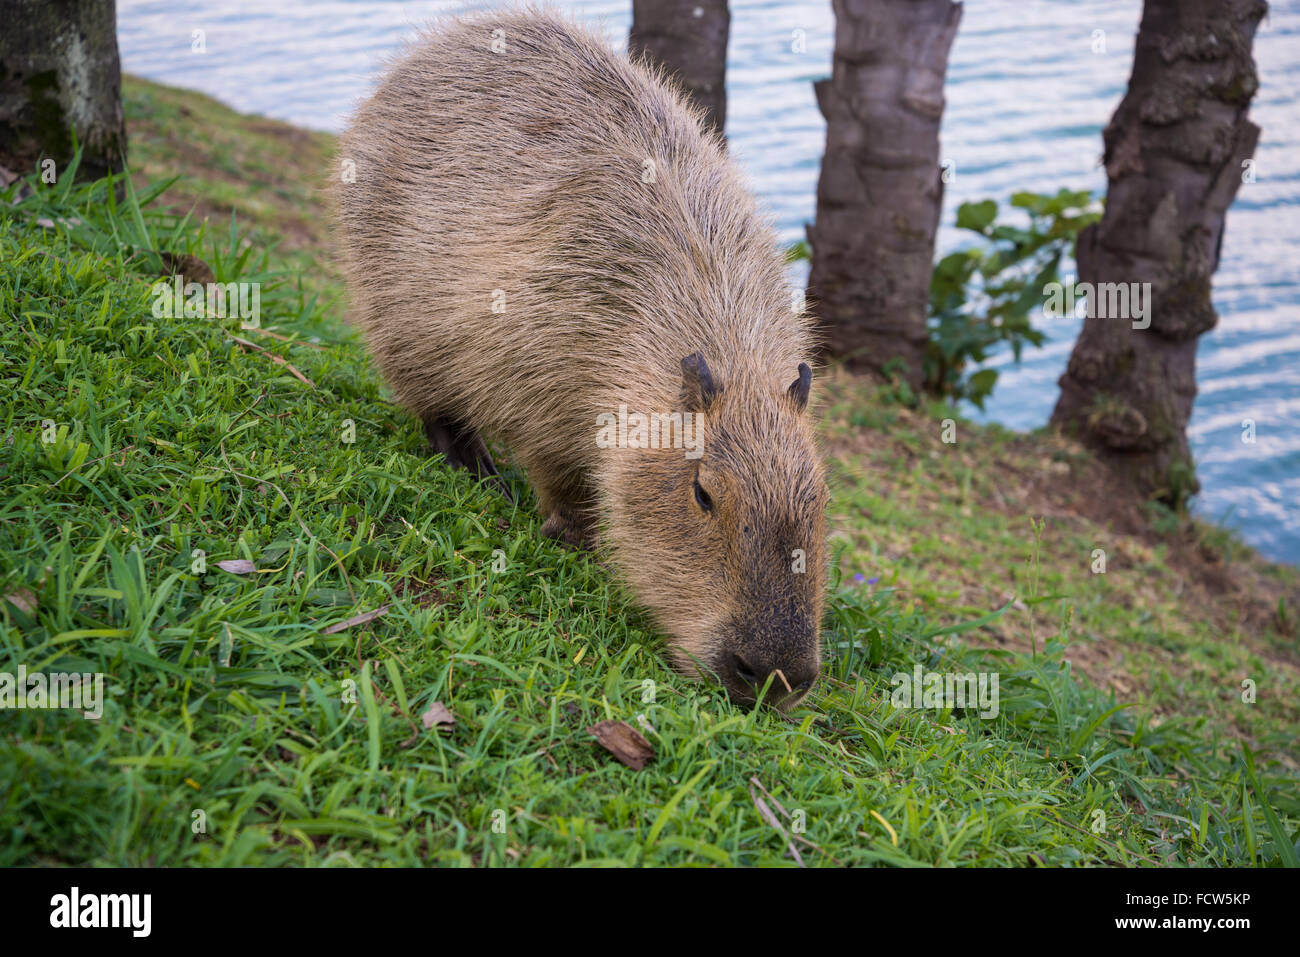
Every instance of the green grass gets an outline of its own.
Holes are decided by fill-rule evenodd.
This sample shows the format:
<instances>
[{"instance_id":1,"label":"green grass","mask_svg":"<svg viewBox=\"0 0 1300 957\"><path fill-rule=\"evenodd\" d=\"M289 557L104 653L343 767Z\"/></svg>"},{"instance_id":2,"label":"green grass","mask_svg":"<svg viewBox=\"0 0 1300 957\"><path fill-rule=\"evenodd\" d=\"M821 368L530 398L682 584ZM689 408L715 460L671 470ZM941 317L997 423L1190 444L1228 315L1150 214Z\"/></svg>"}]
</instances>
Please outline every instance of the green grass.
<instances>
[{"instance_id":1,"label":"green grass","mask_svg":"<svg viewBox=\"0 0 1300 957\"><path fill-rule=\"evenodd\" d=\"M0 864L235 865L569 864L792 865L791 840L807 865L1200 865L1293 863L1300 806L1286 752L1261 739L1283 712L1238 737L1212 713L1183 718L1097 690L1068 664L1074 634L1049 534L981 514L973 527L959 500L927 527L924 481L906 458L880 465L901 488L894 499L852 485L871 460L836 459L837 568L825 633L828 666L817 699L789 716L734 708L715 688L682 680L663 664L662 641L599 563L543 539L524 476L508 470L519 506L428 457L418 425L388 400L320 275L304 279L297 259L245 243L243 234L126 203L113 210L105 188L60 185L15 208L0 197L0 597L0 668L106 673L109 697L99 722L61 711L0 711ZM238 320L154 318L150 288L159 273L151 250L200 255L220 280L262 282L262 331L240 329ZM999 592L1012 552L1031 577L1005 583L1040 614L1031 651L980 647L977 641L1022 613L1000 601L966 601L924 559L963 542L994 557L949 564L951 575L974 563ZM890 678L919 664L931 671L997 671L1001 713L893 708ZM656 759L639 773L614 762L585 730L596 721L644 717ZM901 548L879 586L852 582L851 572ZM419 716L437 701L453 712L454 728L426 731ZM216 566L234 558L254 562L256 573L235 575ZM386 614L329 633L330 627L384 606Z\"/></svg>"},{"instance_id":2,"label":"green grass","mask_svg":"<svg viewBox=\"0 0 1300 957\"><path fill-rule=\"evenodd\" d=\"M1067 656L1098 682L1163 716L1203 716L1211 733L1244 739L1294 772L1297 767L1296 727L1300 725L1300 670L1296 670L1297 628L1285 597L1300 595L1295 569L1267 563L1224 530L1182 518L1163 531L1122 529L1100 523L1087 512L1105 512L1109 494L1099 462L1051 434L1022 435L960 422L954 444L942 443L940 421L954 413L941 407L920 412L869 402L863 389L832 381L828 431L836 480L837 533L846 543L846 563L897 588L912 601L945 617L978 615L1018 595L1023 599L997 626L970 636L986 645L1030 651L1045 633L1069 636ZM1258 700L1243 704L1241 683L1248 678L1258 685ZM1105 573L1095 572L1097 550L1105 551Z\"/></svg>"}]
</instances>

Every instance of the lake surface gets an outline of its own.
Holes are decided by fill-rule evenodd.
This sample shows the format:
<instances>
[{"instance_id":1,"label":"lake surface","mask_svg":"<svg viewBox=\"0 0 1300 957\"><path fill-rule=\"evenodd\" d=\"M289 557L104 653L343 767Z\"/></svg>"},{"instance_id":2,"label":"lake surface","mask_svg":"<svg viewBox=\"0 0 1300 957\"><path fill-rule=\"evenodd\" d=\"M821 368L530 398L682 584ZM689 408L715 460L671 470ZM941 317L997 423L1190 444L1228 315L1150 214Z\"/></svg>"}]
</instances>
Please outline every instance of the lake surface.
<instances>
[{"instance_id":1,"label":"lake surface","mask_svg":"<svg viewBox=\"0 0 1300 957\"><path fill-rule=\"evenodd\" d=\"M1239 529L1244 538L1272 557L1300 564L1300 250L1300 4L1277 0L1254 45L1262 83L1251 117L1264 129L1256 155L1257 182L1243 185L1231 210L1213 295L1221 323L1201 339L1198 361L1199 394L1189 431L1203 488L1194 505L1199 514ZM941 152L957 173L947 189L937 255L966 242L953 226L958 203L992 197L1003 204L1015 190L1052 191L1062 187L1104 190L1100 133L1125 91L1141 8L1140 0L967 0L950 62ZM350 106L370 90L376 71L415 26L440 13L460 11L474 4L347 0L198 0L183 4L166 0L118 0L119 39L125 71L214 95L235 108L337 132ZM829 1L731 0L727 131L732 150L789 242L800 238L812 214L825 129L810 84L830 71L834 23ZM1049 342L1016 365L1007 353L991 360L1002 376L981 420L1029 430L1047 423L1079 320L1040 320ZM561 5L602 21L610 42L623 47L630 20L630 0L589 0ZM1255 421L1257 442L1242 442L1245 419ZM1105 52L1093 52L1098 31L1104 31ZM204 52L195 52L195 31L202 30Z\"/></svg>"}]
</instances>

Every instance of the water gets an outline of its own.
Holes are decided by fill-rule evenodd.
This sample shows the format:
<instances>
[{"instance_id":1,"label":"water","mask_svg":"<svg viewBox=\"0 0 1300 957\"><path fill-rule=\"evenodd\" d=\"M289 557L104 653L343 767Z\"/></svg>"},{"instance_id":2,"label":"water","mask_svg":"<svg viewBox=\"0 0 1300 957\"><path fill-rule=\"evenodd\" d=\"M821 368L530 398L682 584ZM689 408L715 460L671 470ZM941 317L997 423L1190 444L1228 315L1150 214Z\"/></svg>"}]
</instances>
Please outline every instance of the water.
<instances>
[{"instance_id":1,"label":"water","mask_svg":"<svg viewBox=\"0 0 1300 957\"><path fill-rule=\"evenodd\" d=\"M1199 395L1189 430L1203 489L1194 506L1200 514L1239 529L1244 538L1272 557L1300 564L1300 285L1300 9L1294 0L1276 0L1255 41L1262 86L1251 115L1264 130L1257 153L1257 183L1243 185L1231 210L1213 294L1221 324L1201 339L1198 366ZM1100 133L1126 89L1141 0L968 0L950 61L941 154L957 171L947 190L938 253L948 252L966 240L952 227L959 202L988 198L1004 203L1015 190L1104 189ZM278 0L274 4L249 0L119 0L119 38L125 70L165 83L202 90L240 109L337 132L350 105L369 90L377 69L419 22L464 5L383 0ZM775 216L785 241L799 239L815 208L815 188L825 133L810 82L829 73L834 25L830 4L808 0L733 0L728 72L728 133L732 151ZM1043 425L1050 415L1078 322L1059 318L1041 323L1050 341L1016 366L1008 353L992 359L1002 377L982 419L1025 430ZM630 18L629 0L588 0L565 5L602 21L611 44L624 45ZM1242 442L1245 419L1255 420L1257 442ZM1097 31L1104 31L1105 52L1093 52ZM205 53L194 52L196 30L201 30Z\"/></svg>"}]
</instances>

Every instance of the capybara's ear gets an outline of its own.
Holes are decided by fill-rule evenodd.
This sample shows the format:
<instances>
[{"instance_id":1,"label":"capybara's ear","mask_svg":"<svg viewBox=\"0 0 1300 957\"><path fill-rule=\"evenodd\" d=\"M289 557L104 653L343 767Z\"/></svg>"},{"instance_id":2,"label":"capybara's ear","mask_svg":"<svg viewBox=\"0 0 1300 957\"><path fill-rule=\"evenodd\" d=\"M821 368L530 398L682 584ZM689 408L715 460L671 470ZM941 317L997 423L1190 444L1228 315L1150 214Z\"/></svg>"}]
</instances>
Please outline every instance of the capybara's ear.
<instances>
[{"instance_id":1,"label":"capybara's ear","mask_svg":"<svg viewBox=\"0 0 1300 957\"><path fill-rule=\"evenodd\" d=\"M706 410L716 398L720 390L713 380L707 363L702 354L697 352L682 359L681 364L683 376L682 395L685 411L701 412Z\"/></svg>"},{"instance_id":2,"label":"capybara's ear","mask_svg":"<svg viewBox=\"0 0 1300 957\"><path fill-rule=\"evenodd\" d=\"M798 377L791 385L788 390L788 394L794 403L797 410L801 412L806 408L809 398L812 375L810 367L805 363L800 363L798 367Z\"/></svg>"}]
</instances>

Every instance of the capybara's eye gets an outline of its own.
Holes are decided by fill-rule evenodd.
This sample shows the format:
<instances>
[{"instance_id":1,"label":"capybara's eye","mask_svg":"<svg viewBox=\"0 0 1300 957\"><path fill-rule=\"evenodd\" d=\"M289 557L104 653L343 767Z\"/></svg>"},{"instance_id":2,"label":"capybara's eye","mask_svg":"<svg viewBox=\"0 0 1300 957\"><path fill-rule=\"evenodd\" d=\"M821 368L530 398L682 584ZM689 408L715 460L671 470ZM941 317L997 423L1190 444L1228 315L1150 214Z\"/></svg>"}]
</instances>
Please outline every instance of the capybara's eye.
<instances>
[{"instance_id":1,"label":"capybara's eye","mask_svg":"<svg viewBox=\"0 0 1300 957\"><path fill-rule=\"evenodd\" d=\"M713 503L711 498L700 484L698 478L694 481L694 490L695 498L700 508L707 512L713 510Z\"/></svg>"}]
</instances>

